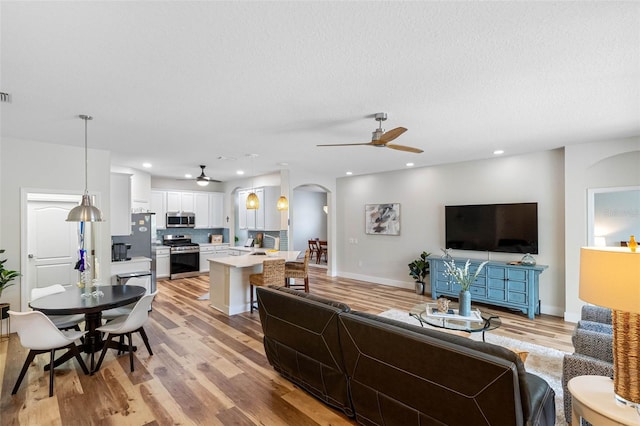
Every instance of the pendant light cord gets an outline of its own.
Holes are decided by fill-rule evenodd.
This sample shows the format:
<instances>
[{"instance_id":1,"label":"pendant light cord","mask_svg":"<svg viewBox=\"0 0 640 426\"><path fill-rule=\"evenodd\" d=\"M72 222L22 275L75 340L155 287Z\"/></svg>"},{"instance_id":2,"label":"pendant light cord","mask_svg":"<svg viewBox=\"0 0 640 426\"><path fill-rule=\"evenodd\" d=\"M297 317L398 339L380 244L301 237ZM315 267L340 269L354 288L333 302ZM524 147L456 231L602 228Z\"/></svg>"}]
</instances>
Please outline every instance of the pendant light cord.
<instances>
[{"instance_id":1,"label":"pendant light cord","mask_svg":"<svg viewBox=\"0 0 640 426\"><path fill-rule=\"evenodd\" d=\"M93 118L92 116L86 115L79 115L80 118L84 120L85 124L85 137L84 142L85 142L84 146L85 152L85 190L83 194L88 195L88 142L87 144L88 136L88 129L87 131L88 126L87 124L88 120L92 120Z\"/></svg>"},{"instance_id":2,"label":"pendant light cord","mask_svg":"<svg viewBox=\"0 0 640 426\"><path fill-rule=\"evenodd\" d=\"M85 126L85 177L85 194L88 194L88 153L87 134L88 136L87 125L88 117L84 116Z\"/></svg>"}]
</instances>

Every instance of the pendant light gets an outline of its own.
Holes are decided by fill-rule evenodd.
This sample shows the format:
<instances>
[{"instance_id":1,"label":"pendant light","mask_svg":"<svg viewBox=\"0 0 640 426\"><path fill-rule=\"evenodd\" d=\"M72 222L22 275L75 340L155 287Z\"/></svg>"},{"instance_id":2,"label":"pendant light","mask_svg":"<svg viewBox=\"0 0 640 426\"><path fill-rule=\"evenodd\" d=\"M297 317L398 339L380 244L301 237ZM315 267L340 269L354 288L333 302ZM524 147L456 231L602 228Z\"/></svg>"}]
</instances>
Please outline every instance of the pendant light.
<instances>
[{"instance_id":1,"label":"pendant light","mask_svg":"<svg viewBox=\"0 0 640 426\"><path fill-rule=\"evenodd\" d=\"M252 192L247 196L246 203L246 209L249 210L255 210L259 209L259 199L257 195L253 186L253 172L253 159L258 155L256 154L248 154L251 158L251 163L252 185Z\"/></svg>"},{"instance_id":2,"label":"pendant light","mask_svg":"<svg viewBox=\"0 0 640 426\"><path fill-rule=\"evenodd\" d=\"M99 222L103 221L101 211L96 207L92 206L90 197L88 193L88 162L87 158L88 154L87 141L87 121L93 119L93 117L86 115L79 115L79 117L85 121L85 144L84 148L85 152L85 188L80 205L73 208L69 213L66 221L75 222Z\"/></svg>"},{"instance_id":3,"label":"pendant light","mask_svg":"<svg viewBox=\"0 0 640 426\"><path fill-rule=\"evenodd\" d=\"M280 211L288 210L289 204L287 199L283 194L277 201L277 209Z\"/></svg>"}]
</instances>

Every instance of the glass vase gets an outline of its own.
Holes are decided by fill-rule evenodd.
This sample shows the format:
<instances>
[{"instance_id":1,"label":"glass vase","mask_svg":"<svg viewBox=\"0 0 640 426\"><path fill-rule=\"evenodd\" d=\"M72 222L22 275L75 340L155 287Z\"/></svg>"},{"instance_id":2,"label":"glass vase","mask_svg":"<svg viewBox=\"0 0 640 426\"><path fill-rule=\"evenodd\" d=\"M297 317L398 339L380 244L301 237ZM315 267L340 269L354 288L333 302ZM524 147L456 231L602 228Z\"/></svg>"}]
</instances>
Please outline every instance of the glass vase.
<instances>
[{"instance_id":1,"label":"glass vase","mask_svg":"<svg viewBox=\"0 0 640 426\"><path fill-rule=\"evenodd\" d=\"M471 316L471 295L470 291L466 290L467 291L460 291L459 296L459 309L458 313L462 316Z\"/></svg>"}]
</instances>

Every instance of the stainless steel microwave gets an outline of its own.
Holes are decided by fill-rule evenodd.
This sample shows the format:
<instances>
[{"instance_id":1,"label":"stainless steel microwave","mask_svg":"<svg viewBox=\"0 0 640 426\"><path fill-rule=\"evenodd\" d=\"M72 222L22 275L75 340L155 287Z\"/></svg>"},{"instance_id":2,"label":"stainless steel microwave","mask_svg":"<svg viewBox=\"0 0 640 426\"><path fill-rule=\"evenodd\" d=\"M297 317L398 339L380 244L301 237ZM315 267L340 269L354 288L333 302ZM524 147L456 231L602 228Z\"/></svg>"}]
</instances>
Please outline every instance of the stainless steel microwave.
<instances>
[{"instance_id":1,"label":"stainless steel microwave","mask_svg":"<svg viewBox=\"0 0 640 426\"><path fill-rule=\"evenodd\" d=\"M195 213L189 212L184 212L166 212L166 228L195 228Z\"/></svg>"}]
</instances>

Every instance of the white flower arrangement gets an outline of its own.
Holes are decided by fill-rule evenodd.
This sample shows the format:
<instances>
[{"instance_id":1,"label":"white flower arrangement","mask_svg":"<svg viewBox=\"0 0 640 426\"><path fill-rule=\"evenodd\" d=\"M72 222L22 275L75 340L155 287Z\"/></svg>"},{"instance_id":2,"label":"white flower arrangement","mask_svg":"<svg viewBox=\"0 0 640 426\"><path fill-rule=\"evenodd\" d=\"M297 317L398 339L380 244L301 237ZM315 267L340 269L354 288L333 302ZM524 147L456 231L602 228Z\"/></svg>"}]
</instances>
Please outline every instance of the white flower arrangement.
<instances>
[{"instance_id":1,"label":"white flower arrangement","mask_svg":"<svg viewBox=\"0 0 640 426\"><path fill-rule=\"evenodd\" d=\"M455 262L452 258L449 262L444 262L446 269L445 275L453 278L460 284L462 291L468 291L470 286L475 280L480 273L482 269L488 262L486 261L482 262L476 270L472 275L469 270L470 264L470 260L467 260L464 268L456 267Z\"/></svg>"}]
</instances>

